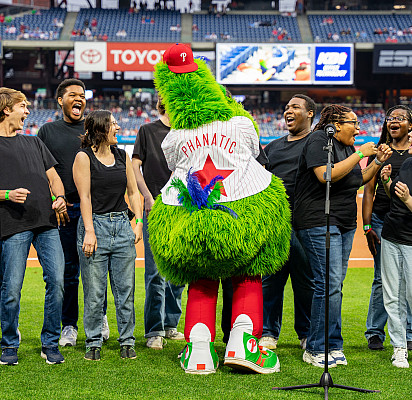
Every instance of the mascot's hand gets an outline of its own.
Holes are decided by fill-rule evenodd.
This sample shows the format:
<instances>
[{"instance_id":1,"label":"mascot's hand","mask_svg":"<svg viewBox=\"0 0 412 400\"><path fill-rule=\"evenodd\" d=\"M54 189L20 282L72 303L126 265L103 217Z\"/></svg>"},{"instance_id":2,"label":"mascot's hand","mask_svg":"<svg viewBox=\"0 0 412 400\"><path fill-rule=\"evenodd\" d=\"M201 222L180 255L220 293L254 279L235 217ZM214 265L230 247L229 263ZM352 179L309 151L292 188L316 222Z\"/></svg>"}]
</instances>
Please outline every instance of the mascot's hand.
<instances>
[{"instance_id":1,"label":"mascot's hand","mask_svg":"<svg viewBox=\"0 0 412 400\"><path fill-rule=\"evenodd\" d=\"M150 196L144 198L144 207L146 215L147 218L153 206L154 202L154 200L152 196L148 197Z\"/></svg>"}]
</instances>

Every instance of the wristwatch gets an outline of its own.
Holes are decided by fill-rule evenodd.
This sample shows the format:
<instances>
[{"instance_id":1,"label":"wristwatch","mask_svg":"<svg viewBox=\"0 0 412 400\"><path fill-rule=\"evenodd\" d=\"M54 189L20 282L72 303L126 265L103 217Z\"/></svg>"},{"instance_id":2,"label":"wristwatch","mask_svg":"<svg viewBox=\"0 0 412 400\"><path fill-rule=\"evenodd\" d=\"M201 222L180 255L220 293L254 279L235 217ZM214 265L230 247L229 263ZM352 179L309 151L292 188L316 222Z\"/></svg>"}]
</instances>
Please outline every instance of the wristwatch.
<instances>
[{"instance_id":1,"label":"wristwatch","mask_svg":"<svg viewBox=\"0 0 412 400\"><path fill-rule=\"evenodd\" d=\"M58 198L62 198L65 202L67 205L67 200L65 195L59 195L56 197L56 201Z\"/></svg>"}]
</instances>

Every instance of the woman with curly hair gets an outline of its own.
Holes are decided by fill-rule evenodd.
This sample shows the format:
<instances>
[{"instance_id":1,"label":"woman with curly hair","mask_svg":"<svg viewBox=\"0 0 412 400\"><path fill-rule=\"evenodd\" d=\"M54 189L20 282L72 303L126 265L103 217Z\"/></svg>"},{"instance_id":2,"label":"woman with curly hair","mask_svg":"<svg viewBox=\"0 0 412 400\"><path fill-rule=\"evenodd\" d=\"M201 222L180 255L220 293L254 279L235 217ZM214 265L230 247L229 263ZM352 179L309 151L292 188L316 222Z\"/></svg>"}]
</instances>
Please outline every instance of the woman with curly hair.
<instances>
[{"instance_id":1,"label":"woman with curly hair","mask_svg":"<svg viewBox=\"0 0 412 400\"><path fill-rule=\"evenodd\" d=\"M140 197L130 160L125 151L116 147L119 125L111 113L105 110L92 111L85 119L85 135L81 136L82 143L73 165L73 176L80 198L81 217L78 224L77 241L84 295L84 326L86 337L86 349L85 360L100 360L100 352L102 344L103 305L107 284L107 274L109 273L111 286L115 301L121 358L136 358L134 347L135 339L133 335L135 324L134 304L136 243L141 240L143 224ZM124 197L126 189L131 208L137 217L136 226L132 229L128 216L128 206Z\"/></svg>"},{"instance_id":2,"label":"woman with curly hair","mask_svg":"<svg viewBox=\"0 0 412 400\"><path fill-rule=\"evenodd\" d=\"M374 259L374 274L367 318L365 336L368 341L368 347L372 350L383 350L383 343L385 339L385 332L384 328L388 317L384 307L382 289L381 266L381 234L385 216L390 210L390 200L385 192L383 184L377 173L365 186L362 204L363 227L369 249ZM384 165L391 164L391 178L394 179L397 175L401 166L406 159L412 156L409 152L408 132L412 130L412 110L404 105L396 105L387 111L378 145L385 143L389 145L393 151L391 158ZM409 309L408 316L407 338L408 349L412 351L412 330L411 326L412 316ZM374 161L375 156L368 158L368 164Z\"/></svg>"},{"instance_id":3,"label":"woman with curly hair","mask_svg":"<svg viewBox=\"0 0 412 400\"><path fill-rule=\"evenodd\" d=\"M365 143L356 152L354 146L355 138L359 131L359 123L356 115L350 108L333 104L322 109L320 120L307 142L300 158L295 190L295 206L293 218L293 224L299 239L308 257L314 275L315 287L312 305L310 329L305 352L303 356L304 361L318 367L325 367L325 338L324 332L326 251L326 224L325 203L326 185L325 176L328 154L324 147L328 144L328 136L323 129L328 124L334 124L336 131L332 139L333 145L330 198L330 289L329 338L330 352L328 356L328 367L333 367L339 364L347 365L347 361L343 352L343 340L341 332L341 319L342 287L346 272L356 226L356 217L357 213L356 196L357 190L374 176L383 162L390 157L392 151L388 145L383 144L376 148L373 142ZM362 157L377 154L376 161L363 169L358 165Z\"/></svg>"},{"instance_id":4,"label":"woman with curly hair","mask_svg":"<svg viewBox=\"0 0 412 400\"><path fill-rule=\"evenodd\" d=\"M394 350L392 357L392 364L399 368L409 368L407 342L407 305L411 306L412 302L412 198L410 194L412 190L412 158L407 158L401 166L398 175L393 179L391 164L384 166L381 172L381 178L386 192L390 198L390 210L385 216L381 237L382 284L384 305L388 316L388 330ZM410 146L408 152L412 155L412 123L408 120L409 129L408 134Z\"/></svg>"}]
</instances>

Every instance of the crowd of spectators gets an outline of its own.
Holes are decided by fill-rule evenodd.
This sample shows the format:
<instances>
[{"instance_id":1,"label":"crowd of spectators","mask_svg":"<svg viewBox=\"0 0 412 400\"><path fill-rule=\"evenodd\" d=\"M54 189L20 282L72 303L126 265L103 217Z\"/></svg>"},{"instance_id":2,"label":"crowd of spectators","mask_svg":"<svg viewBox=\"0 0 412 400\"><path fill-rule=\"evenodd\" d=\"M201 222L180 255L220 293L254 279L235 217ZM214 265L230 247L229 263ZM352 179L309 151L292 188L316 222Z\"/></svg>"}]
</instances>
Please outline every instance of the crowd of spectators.
<instances>
[{"instance_id":1,"label":"crowd of spectators","mask_svg":"<svg viewBox=\"0 0 412 400\"><path fill-rule=\"evenodd\" d=\"M120 135L125 136L135 136L139 128L142 124L154 121L158 116L158 112L156 109L156 96L146 93L141 97L137 94L131 97L122 95L118 96L98 96L90 100L88 100L86 114L91 111L101 109L107 109L111 111L121 127ZM245 108L250 112L260 127L260 134L262 137L283 136L288 132L283 116L284 106L280 104L274 107L252 104L245 104ZM385 119L385 112L382 106L367 104L360 98L350 96L345 100L345 104L349 104L357 116L360 123L360 135L375 136L379 136ZM53 100L40 102L34 99L32 102L33 111L55 106ZM38 124L30 117L25 126L25 134L35 134L39 128ZM342 99L331 97L322 99L321 106L331 103L342 103ZM46 122L61 118L61 114L60 110L54 110L54 114L52 114ZM315 122L320 118L316 115Z\"/></svg>"}]
</instances>

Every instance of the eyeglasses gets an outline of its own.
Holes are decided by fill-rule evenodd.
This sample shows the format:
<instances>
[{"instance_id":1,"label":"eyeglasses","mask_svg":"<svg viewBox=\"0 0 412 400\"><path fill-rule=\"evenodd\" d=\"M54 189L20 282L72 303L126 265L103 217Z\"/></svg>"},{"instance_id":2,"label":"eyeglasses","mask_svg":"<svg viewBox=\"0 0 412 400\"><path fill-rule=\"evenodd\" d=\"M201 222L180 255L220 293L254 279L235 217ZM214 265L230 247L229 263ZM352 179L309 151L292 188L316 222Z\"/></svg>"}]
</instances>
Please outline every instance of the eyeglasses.
<instances>
[{"instance_id":1,"label":"eyeglasses","mask_svg":"<svg viewBox=\"0 0 412 400\"><path fill-rule=\"evenodd\" d=\"M340 123L351 123L353 124L355 128L359 128L360 126L360 122L356 120L357 121L353 120L348 120L344 121L337 121Z\"/></svg>"},{"instance_id":2,"label":"eyeglasses","mask_svg":"<svg viewBox=\"0 0 412 400\"><path fill-rule=\"evenodd\" d=\"M386 117L386 121L389 122L397 121L398 122L404 122L402 121L407 120L407 117L400 115L394 117L392 116Z\"/></svg>"}]
</instances>

